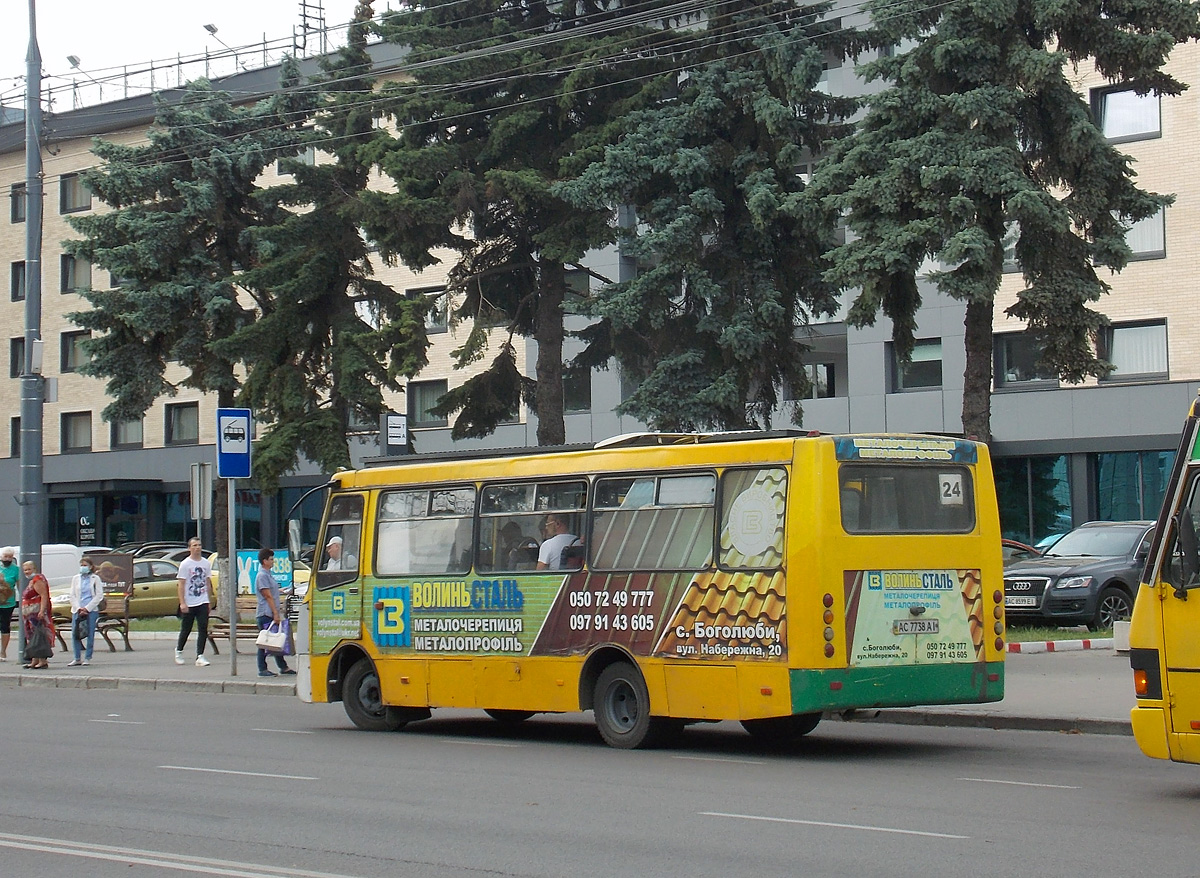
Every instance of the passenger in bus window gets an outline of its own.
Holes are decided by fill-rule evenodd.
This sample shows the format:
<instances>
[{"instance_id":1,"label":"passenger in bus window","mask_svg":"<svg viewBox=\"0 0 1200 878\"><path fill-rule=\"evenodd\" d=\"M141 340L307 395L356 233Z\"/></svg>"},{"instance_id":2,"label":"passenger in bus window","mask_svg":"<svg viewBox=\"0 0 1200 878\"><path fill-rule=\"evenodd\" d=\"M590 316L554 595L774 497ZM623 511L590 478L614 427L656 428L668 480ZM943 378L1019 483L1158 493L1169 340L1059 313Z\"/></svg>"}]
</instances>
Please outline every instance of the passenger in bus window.
<instances>
[{"instance_id":1,"label":"passenger in bus window","mask_svg":"<svg viewBox=\"0 0 1200 878\"><path fill-rule=\"evenodd\" d=\"M343 538L339 536L333 536L328 541L326 547L327 561L323 569L328 571L351 570L357 570L357 559L354 555L343 551Z\"/></svg>"},{"instance_id":2,"label":"passenger in bus window","mask_svg":"<svg viewBox=\"0 0 1200 878\"><path fill-rule=\"evenodd\" d=\"M539 550L539 545L536 540L525 535L517 521L509 521L500 529L501 547L496 556L496 567L516 570L533 569L537 561Z\"/></svg>"},{"instance_id":3,"label":"passenger in bus window","mask_svg":"<svg viewBox=\"0 0 1200 878\"><path fill-rule=\"evenodd\" d=\"M561 558L563 549L571 545L579 538L570 532L569 525L565 516L557 513L549 513L542 523L542 531L544 539L539 551L537 566L537 570L557 570L562 569Z\"/></svg>"}]
</instances>

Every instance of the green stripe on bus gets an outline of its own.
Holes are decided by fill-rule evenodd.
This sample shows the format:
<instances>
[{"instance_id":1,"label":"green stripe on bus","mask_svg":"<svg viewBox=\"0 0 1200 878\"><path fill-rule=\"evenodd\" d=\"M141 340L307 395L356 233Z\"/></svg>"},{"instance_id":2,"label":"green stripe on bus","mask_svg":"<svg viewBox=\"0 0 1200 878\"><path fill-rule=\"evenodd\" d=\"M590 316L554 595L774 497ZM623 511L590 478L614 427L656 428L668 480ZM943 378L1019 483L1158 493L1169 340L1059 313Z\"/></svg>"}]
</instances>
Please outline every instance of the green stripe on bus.
<instances>
[{"instance_id":1,"label":"green stripe on bus","mask_svg":"<svg viewBox=\"0 0 1200 878\"><path fill-rule=\"evenodd\" d=\"M986 663L964 663L842 668L829 670L790 670L792 711L796 714L855 708L890 707L943 704L996 702L1003 698L1004 682L1004 662ZM987 679L994 674L999 678L994 682Z\"/></svg>"}]
</instances>

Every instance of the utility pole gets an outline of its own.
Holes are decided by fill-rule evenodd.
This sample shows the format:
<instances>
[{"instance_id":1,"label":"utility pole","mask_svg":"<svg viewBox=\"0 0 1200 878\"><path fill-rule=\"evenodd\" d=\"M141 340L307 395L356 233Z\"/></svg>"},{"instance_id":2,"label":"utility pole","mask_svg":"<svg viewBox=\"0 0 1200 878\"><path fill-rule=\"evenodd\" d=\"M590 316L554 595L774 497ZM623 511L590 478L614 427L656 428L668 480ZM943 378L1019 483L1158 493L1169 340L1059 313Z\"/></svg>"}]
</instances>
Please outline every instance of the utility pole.
<instances>
[{"instance_id":1,"label":"utility pole","mask_svg":"<svg viewBox=\"0 0 1200 878\"><path fill-rule=\"evenodd\" d=\"M25 301L24 365L21 375L20 466L20 536L22 560L33 560L41 570L41 548L45 540L45 520L43 477L43 404L41 322L41 267L43 200L41 80L41 57L37 41L35 0L29 0L29 43L27 57L25 126L26 182Z\"/></svg>"}]
</instances>

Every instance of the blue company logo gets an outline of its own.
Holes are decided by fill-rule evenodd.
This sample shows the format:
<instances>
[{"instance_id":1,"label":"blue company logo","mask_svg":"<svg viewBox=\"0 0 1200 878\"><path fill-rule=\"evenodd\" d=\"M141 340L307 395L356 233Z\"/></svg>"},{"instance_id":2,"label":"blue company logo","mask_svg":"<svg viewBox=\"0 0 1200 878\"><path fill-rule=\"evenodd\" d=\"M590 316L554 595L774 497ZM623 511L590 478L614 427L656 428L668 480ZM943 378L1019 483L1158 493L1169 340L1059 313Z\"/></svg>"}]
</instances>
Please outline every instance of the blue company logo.
<instances>
[{"instance_id":1,"label":"blue company logo","mask_svg":"<svg viewBox=\"0 0 1200 878\"><path fill-rule=\"evenodd\" d=\"M373 592L373 639L379 647L411 647L411 607L410 588L406 586L394 586L392 587L376 587Z\"/></svg>"},{"instance_id":2,"label":"blue company logo","mask_svg":"<svg viewBox=\"0 0 1200 878\"><path fill-rule=\"evenodd\" d=\"M336 614L345 614L346 608L345 594L342 592L334 592L331 596L331 613Z\"/></svg>"},{"instance_id":3,"label":"blue company logo","mask_svg":"<svg viewBox=\"0 0 1200 878\"><path fill-rule=\"evenodd\" d=\"M883 575L881 571L865 571L865 578L868 590L882 590L883 586Z\"/></svg>"}]
</instances>

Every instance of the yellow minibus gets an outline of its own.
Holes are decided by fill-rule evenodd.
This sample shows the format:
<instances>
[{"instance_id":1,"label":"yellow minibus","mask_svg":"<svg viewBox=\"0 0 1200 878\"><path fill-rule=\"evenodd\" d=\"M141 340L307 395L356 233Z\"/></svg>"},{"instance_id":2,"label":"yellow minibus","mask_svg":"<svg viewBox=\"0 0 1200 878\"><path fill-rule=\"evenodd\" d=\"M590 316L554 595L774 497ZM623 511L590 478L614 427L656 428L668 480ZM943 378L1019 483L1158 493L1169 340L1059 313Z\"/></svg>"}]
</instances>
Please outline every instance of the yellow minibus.
<instances>
[{"instance_id":1,"label":"yellow minibus","mask_svg":"<svg viewBox=\"0 0 1200 878\"><path fill-rule=\"evenodd\" d=\"M615 748L636 748L662 742L687 722L737 720L753 735L785 741L810 732L825 713L862 708L999 701L1003 696L1005 639L999 522L987 446L962 439L915 435L829 435L779 433L636 434L586 448L413 456L335 475L329 488L313 574L297 623L298 692L305 702L342 702L350 720L363 729L394 730L441 707L482 709L501 722L517 722L542 712L592 711L601 737Z\"/></svg>"}]
</instances>

